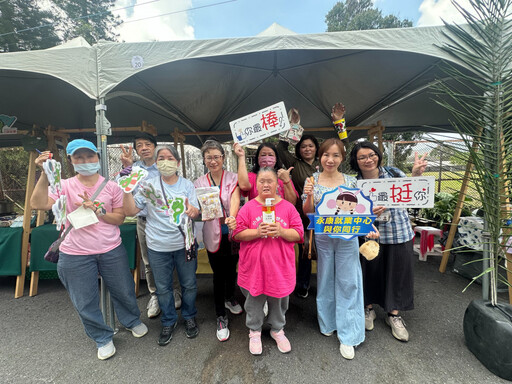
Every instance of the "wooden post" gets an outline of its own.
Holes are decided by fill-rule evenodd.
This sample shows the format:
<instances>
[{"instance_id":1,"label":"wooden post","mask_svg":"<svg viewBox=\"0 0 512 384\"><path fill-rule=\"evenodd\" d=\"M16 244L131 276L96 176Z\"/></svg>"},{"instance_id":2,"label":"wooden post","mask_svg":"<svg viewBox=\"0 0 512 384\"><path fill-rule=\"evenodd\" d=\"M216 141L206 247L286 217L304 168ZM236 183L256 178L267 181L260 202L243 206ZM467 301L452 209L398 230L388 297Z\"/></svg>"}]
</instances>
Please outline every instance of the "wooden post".
<instances>
[{"instance_id":1,"label":"wooden post","mask_svg":"<svg viewBox=\"0 0 512 384\"><path fill-rule=\"evenodd\" d=\"M35 271L31 272L31 278L29 292L29 296L32 297L36 295L37 295L38 289L39 271ZM45 213L46 212L42 210L38 210L37 214L36 227L37 227L44 224Z\"/></svg>"},{"instance_id":2,"label":"wooden post","mask_svg":"<svg viewBox=\"0 0 512 384\"><path fill-rule=\"evenodd\" d=\"M185 156L184 147L184 143L185 137L176 127L171 135L173 138L174 146L177 150L179 144L181 144L180 148L181 156L181 162L183 175L186 179Z\"/></svg>"},{"instance_id":3,"label":"wooden post","mask_svg":"<svg viewBox=\"0 0 512 384\"><path fill-rule=\"evenodd\" d=\"M445 272L451 250L462 210L468 187L470 178L471 171L473 166L471 159L468 159L464 176L454 214L452 220L452 222L447 240L444 251L443 250L442 258L439 270L443 274ZM475 140L472 147L474 152L476 151L479 143ZM481 135L481 129L478 134Z\"/></svg>"},{"instance_id":4,"label":"wooden post","mask_svg":"<svg viewBox=\"0 0 512 384\"><path fill-rule=\"evenodd\" d=\"M36 170L35 160L38 156L35 151L30 151L29 162L25 200L25 206L23 220L23 231L21 255L21 273L16 279L15 298L23 297L24 291L25 276L28 256L29 238L31 229L30 227L32 212L30 201L31 196L35 186L35 168Z\"/></svg>"},{"instance_id":5,"label":"wooden post","mask_svg":"<svg viewBox=\"0 0 512 384\"><path fill-rule=\"evenodd\" d=\"M378 121L376 125L368 129L368 141L373 142L375 141L375 137L377 137L378 147L382 154L384 152L382 136L383 132L385 129L385 127L381 125L382 121Z\"/></svg>"}]
</instances>

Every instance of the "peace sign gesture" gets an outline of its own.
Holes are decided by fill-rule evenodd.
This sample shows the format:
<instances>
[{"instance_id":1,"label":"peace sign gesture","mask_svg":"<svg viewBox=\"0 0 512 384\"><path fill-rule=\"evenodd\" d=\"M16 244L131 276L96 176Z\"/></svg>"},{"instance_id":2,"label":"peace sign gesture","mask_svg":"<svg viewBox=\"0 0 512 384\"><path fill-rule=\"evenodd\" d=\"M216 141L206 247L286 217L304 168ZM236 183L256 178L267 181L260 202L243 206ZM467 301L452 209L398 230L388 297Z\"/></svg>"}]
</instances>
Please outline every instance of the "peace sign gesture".
<instances>
[{"instance_id":1,"label":"peace sign gesture","mask_svg":"<svg viewBox=\"0 0 512 384\"><path fill-rule=\"evenodd\" d=\"M97 209L95 206L93 201L91 201L89 196L87 192L85 191L84 190L83 194L78 194L79 197L83 200L82 203L76 202L75 201L75 206L83 206L83 208L92 210L96 213Z\"/></svg>"},{"instance_id":2,"label":"peace sign gesture","mask_svg":"<svg viewBox=\"0 0 512 384\"><path fill-rule=\"evenodd\" d=\"M133 163L133 156L132 158L133 152L133 147L131 146L126 147L122 145L120 145L122 152L120 159L122 163L123 168L125 168L132 165Z\"/></svg>"},{"instance_id":3,"label":"peace sign gesture","mask_svg":"<svg viewBox=\"0 0 512 384\"><path fill-rule=\"evenodd\" d=\"M425 170L428 164L428 163L425 159L428 154L429 153L425 153L421 158L419 157L417 151L415 154L415 158L414 163L412 169L412 176L421 176Z\"/></svg>"}]
</instances>

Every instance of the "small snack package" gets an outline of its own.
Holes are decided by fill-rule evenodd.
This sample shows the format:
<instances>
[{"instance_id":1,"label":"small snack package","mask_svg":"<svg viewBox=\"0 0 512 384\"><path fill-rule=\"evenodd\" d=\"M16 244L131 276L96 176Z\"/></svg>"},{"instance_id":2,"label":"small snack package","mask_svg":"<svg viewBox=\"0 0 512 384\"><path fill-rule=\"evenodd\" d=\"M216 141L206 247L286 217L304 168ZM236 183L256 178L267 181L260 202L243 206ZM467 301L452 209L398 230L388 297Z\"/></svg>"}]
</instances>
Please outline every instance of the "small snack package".
<instances>
[{"instance_id":1,"label":"small snack package","mask_svg":"<svg viewBox=\"0 0 512 384\"><path fill-rule=\"evenodd\" d=\"M204 221L224 217L220 199L220 190L218 186L212 186L210 187L204 187L196 188L197 197L201 207L202 217L202 221Z\"/></svg>"},{"instance_id":2,"label":"small snack package","mask_svg":"<svg viewBox=\"0 0 512 384\"><path fill-rule=\"evenodd\" d=\"M378 242L377 242L373 240L369 240L362 244L359 249L360 253L368 260L372 260L378 256L380 247Z\"/></svg>"}]
</instances>

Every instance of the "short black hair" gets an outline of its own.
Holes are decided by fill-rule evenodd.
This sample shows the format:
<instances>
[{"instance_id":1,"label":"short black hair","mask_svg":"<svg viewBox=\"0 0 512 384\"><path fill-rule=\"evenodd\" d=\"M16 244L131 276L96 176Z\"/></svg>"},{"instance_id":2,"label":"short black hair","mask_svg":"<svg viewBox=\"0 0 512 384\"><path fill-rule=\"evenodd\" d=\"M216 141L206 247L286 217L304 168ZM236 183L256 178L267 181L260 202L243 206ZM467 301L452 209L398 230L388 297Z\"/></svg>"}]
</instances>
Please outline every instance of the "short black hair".
<instances>
[{"instance_id":1,"label":"short black hair","mask_svg":"<svg viewBox=\"0 0 512 384\"><path fill-rule=\"evenodd\" d=\"M155 148L157 145L157 141L155 137L151 134L147 132L138 132L134 135L133 146L134 150L136 147L136 140L140 139L147 140L154 144Z\"/></svg>"},{"instance_id":2,"label":"short black hair","mask_svg":"<svg viewBox=\"0 0 512 384\"><path fill-rule=\"evenodd\" d=\"M314 144L316 148L315 157L316 160L318 157L318 153L320 145L319 145L318 141L315 136L307 134L303 135L295 147L295 154L297 158L303 160L301 155L300 152L300 147L302 143L306 140L311 140Z\"/></svg>"},{"instance_id":3,"label":"short black hair","mask_svg":"<svg viewBox=\"0 0 512 384\"><path fill-rule=\"evenodd\" d=\"M273 143L269 142L265 142L261 144L260 144L255 154L255 159L253 168L252 172L258 174L260 167L258 161L259 154L261 150L261 149L266 147L272 149L274 152L276 158L276 162L274 168L276 171L281 168L282 168L282 165L278 154L277 149Z\"/></svg>"},{"instance_id":4,"label":"short black hair","mask_svg":"<svg viewBox=\"0 0 512 384\"><path fill-rule=\"evenodd\" d=\"M350 155L350 160L349 162L352 169L358 173L361 173L358 163L357 158L357 153L361 148L365 148L373 150L377 155L379 159L377 166L380 167L382 162L383 155L377 146L372 143L368 141L360 141L355 144L352 149Z\"/></svg>"}]
</instances>

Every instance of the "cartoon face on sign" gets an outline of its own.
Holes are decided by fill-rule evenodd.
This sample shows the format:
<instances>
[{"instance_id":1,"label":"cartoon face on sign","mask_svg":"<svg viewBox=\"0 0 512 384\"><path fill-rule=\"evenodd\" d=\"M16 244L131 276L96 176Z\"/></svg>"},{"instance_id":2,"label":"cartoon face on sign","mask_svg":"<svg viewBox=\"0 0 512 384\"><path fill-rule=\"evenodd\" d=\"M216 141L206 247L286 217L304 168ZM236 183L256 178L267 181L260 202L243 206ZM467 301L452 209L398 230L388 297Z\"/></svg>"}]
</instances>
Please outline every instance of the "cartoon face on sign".
<instances>
[{"instance_id":1,"label":"cartoon face on sign","mask_svg":"<svg viewBox=\"0 0 512 384\"><path fill-rule=\"evenodd\" d=\"M325 194L324 193L324 198L319 206L325 203L325 207L328 212L324 212L321 214L347 215L354 214L371 214L371 201L361 194L359 189L351 189L343 187L338 187L338 189Z\"/></svg>"}]
</instances>

